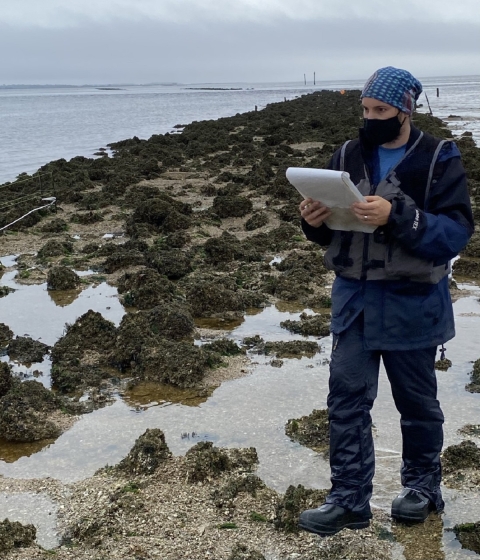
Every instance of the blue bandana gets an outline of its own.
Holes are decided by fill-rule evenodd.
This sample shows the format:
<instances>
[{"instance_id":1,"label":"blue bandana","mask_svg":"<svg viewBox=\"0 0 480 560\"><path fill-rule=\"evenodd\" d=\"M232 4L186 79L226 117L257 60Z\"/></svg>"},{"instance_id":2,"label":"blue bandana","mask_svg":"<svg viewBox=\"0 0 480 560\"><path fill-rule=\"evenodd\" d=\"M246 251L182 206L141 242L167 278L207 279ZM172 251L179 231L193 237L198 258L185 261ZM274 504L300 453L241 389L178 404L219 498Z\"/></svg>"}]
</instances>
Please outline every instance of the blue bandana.
<instances>
[{"instance_id":1,"label":"blue bandana","mask_svg":"<svg viewBox=\"0 0 480 560\"><path fill-rule=\"evenodd\" d=\"M415 107L415 103L422 91L422 84L411 74L406 70L395 68L390 66L377 70L367 81L361 94L361 98L367 97L376 99L393 106L406 114L411 115Z\"/></svg>"}]
</instances>

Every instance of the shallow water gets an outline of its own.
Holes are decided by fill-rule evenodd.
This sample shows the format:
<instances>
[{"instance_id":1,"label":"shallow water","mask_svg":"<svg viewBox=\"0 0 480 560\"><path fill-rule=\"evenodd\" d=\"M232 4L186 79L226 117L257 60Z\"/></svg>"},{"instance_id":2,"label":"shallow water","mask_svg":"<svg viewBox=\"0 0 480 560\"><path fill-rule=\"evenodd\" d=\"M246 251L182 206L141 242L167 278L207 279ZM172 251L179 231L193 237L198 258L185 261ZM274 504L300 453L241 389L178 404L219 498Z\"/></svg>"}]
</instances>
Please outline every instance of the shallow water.
<instances>
[{"instance_id":1,"label":"shallow water","mask_svg":"<svg viewBox=\"0 0 480 560\"><path fill-rule=\"evenodd\" d=\"M148 428L158 427L164 431L167 443L174 454L181 455L199 440L208 440L225 447L256 447L259 457L258 475L271 487L283 493L290 484L321 488L329 487L329 467L324 457L291 441L285 434L284 427L288 419L306 415L316 408L325 408L328 383L328 360L331 344L329 336L320 340L321 352L312 358L285 359L282 369L270 366L271 356L252 355L250 373L241 379L225 382L208 396L199 397L195 391L185 391L145 384L118 395L114 404L84 416L67 432L53 442L41 442L32 446L19 446L16 456L12 444L0 446L0 474L14 478L50 477L71 482L90 476L100 467L117 463L128 453L136 438ZM14 272L6 272L1 281L19 290L0 300L0 314L16 334L28 334L52 345L62 333L64 326L89 309L97 310L118 324L125 311L116 297L116 290L105 284L87 288L69 305L59 306L50 298L45 285L20 286L14 282ZM446 417L445 446L461 442L457 430L467 423L480 424L480 395L464 391L473 362L479 357L478 334L480 327L480 288L473 286L463 286L474 293L454 303L458 336L447 345L447 356L454 364L447 372L438 372L439 396ZM387 510L392 499L400 489L399 473L401 444L398 415L394 407L386 377L383 371L380 376L379 395L373 410L373 419L376 426L376 447L377 465L373 506ZM292 335L280 326L280 321L298 318L301 310L271 306L256 314L246 315L242 323L230 324L224 333L235 341L257 334L270 341L304 339L299 335ZM465 494L445 489L446 507L443 523L447 529L456 523L480 520L480 502L478 494ZM443 541L435 545L445 549L446 558L465 557L452 532L443 532ZM413 560L408 544L403 554L408 560ZM40 369L34 363L29 370ZM30 371L18 365L20 371ZM15 503L13 495L8 503Z\"/></svg>"},{"instance_id":2,"label":"shallow water","mask_svg":"<svg viewBox=\"0 0 480 560\"><path fill-rule=\"evenodd\" d=\"M51 388L51 380L50 376L51 368L51 361L48 353L44 358L42 362L37 362L30 364L23 364L9 359L8 355L0 357L0 361L9 363L12 367L14 373L22 380L35 380L43 384L47 389Z\"/></svg>"},{"instance_id":3,"label":"shallow water","mask_svg":"<svg viewBox=\"0 0 480 560\"><path fill-rule=\"evenodd\" d=\"M91 309L100 312L107 319L118 325L126 311L118 299L116 289L106 283L90 286L77 293L77 297L67 300L63 297L47 290L47 284L31 285L23 285L15 282L16 271L8 271L0 278L0 284L17 290L0 300L0 315L16 336L28 336L52 346L63 333L66 324L73 324L77 318Z\"/></svg>"},{"instance_id":4,"label":"shallow water","mask_svg":"<svg viewBox=\"0 0 480 560\"><path fill-rule=\"evenodd\" d=\"M54 442L56 440L43 440L34 442L22 443L11 442L0 438L0 460L6 463L13 463L22 457L28 457L37 453Z\"/></svg>"},{"instance_id":5,"label":"shallow water","mask_svg":"<svg viewBox=\"0 0 480 560\"><path fill-rule=\"evenodd\" d=\"M47 549L55 548L58 544L58 536L56 531L57 521L57 505L44 495L40 494L26 493L11 493L0 492L0 520L8 518L12 521L18 521L24 524L34 524L37 529L37 543L41 546Z\"/></svg>"}]
</instances>

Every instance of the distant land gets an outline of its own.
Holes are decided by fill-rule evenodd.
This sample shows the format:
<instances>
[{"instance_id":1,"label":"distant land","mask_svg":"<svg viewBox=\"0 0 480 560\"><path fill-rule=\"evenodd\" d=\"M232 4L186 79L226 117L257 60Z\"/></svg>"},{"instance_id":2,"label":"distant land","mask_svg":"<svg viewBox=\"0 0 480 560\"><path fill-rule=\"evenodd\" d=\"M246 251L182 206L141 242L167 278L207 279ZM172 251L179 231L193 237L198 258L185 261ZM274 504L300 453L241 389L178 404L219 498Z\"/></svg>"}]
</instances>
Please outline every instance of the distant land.
<instances>
[{"instance_id":1,"label":"distant land","mask_svg":"<svg viewBox=\"0 0 480 560\"><path fill-rule=\"evenodd\" d=\"M88 84L80 85L58 84L6 84L0 85L0 89L25 89L60 88L77 89L86 88L109 89L119 89L125 87L130 87L163 86L180 86L184 84L170 82L168 83L153 83L139 84L135 83L119 84Z\"/></svg>"}]
</instances>

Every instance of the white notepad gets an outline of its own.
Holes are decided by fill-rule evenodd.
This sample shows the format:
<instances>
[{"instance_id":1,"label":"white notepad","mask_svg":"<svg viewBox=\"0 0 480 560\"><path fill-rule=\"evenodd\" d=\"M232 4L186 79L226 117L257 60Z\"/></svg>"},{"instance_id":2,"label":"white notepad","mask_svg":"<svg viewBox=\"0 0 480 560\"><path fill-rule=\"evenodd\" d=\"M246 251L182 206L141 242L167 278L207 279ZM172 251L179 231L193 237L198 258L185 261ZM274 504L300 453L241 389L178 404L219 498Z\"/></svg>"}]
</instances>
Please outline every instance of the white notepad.
<instances>
[{"instance_id":1,"label":"white notepad","mask_svg":"<svg viewBox=\"0 0 480 560\"><path fill-rule=\"evenodd\" d=\"M359 222L349 207L355 202L366 202L364 197L350 179L350 175L346 172L322 169L289 167L286 172L286 176L289 181L304 198L311 198L322 203L331 209L332 214L325 222L328 227L333 230L356 231L372 233L377 227Z\"/></svg>"}]
</instances>

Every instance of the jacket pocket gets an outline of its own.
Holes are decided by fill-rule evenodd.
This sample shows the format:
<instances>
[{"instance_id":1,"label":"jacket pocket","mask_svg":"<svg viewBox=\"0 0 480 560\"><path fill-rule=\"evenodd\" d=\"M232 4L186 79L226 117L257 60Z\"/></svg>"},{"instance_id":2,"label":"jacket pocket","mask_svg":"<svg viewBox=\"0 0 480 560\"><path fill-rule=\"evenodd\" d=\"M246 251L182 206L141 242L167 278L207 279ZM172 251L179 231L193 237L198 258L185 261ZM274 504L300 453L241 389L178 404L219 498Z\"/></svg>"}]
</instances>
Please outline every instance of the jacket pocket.
<instances>
[{"instance_id":1,"label":"jacket pocket","mask_svg":"<svg viewBox=\"0 0 480 560\"><path fill-rule=\"evenodd\" d=\"M400 338L406 341L414 341L429 335L435 329L442 319L443 308L441 295L436 284L432 284L413 282L403 282L389 288L385 294L384 316L383 327L388 335Z\"/></svg>"},{"instance_id":2,"label":"jacket pocket","mask_svg":"<svg viewBox=\"0 0 480 560\"><path fill-rule=\"evenodd\" d=\"M405 250L396 240L392 240L388 246L387 257L385 263L385 273L387 278L393 280L403 278L407 278L416 282L436 283L444 276L446 272L442 272L442 267L435 267L433 261L420 258L413 255ZM443 270L447 270L446 266Z\"/></svg>"}]
</instances>

